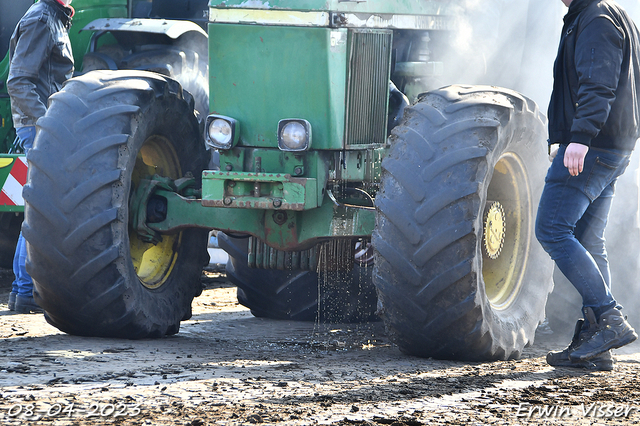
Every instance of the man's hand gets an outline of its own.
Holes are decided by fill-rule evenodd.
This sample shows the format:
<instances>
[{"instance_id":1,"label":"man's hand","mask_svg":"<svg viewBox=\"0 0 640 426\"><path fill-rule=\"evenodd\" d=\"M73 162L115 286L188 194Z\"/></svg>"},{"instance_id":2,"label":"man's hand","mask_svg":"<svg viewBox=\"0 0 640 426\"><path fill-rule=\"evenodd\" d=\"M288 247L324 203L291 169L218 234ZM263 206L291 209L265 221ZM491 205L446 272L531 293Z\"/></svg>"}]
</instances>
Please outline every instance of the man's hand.
<instances>
[{"instance_id":1,"label":"man's hand","mask_svg":"<svg viewBox=\"0 0 640 426\"><path fill-rule=\"evenodd\" d=\"M578 176L583 170L584 164L584 160L589 148L588 146L577 143L570 143L567 147L564 156L564 166L568 168L569 172L572 176Z\"/></svg>"}]
</instances>

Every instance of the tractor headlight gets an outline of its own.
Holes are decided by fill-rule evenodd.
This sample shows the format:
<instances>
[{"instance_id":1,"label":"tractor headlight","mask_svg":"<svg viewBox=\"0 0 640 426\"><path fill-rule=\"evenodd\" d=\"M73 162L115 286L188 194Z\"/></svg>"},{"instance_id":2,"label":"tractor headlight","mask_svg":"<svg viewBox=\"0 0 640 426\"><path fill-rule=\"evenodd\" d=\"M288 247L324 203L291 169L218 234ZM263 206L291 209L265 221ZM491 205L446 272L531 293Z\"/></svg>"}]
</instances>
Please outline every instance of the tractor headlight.
<instances>
[{"instance_id":1,"label":"tractor headlight","mask_svg":"<svg viewBox=\"0 0 640 426\"><path fill-rule=\"evenodd\" d=\"M215 149L227 150L233 148L237 143L239 126L237 120L228 117L217 115L209 115L206 121L205 142L211 147Z\"/></svg>"},{"instance_id":2,"label":"tractor headlight","mask_svg":"<svg viewBox=\"0 0 640 426\"><path fill-rule=\"evenodd\" d=\"M306 120L300 119L288 119L279 121L278 130L278 140L279 148L284 151L306 151L311 147L312 137L312 132L310 123Z\"/></svg>"}]
</instances>

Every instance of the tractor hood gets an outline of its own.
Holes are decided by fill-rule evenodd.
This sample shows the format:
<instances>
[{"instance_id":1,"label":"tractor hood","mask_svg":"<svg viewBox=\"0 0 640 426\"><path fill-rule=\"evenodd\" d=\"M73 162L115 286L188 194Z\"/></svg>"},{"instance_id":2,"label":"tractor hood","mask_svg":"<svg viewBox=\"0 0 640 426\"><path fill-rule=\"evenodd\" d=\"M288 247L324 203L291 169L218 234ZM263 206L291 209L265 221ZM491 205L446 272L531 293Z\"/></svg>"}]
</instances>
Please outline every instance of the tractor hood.
<instances>
[{"instance_id":1,"label":"tractor hood","mask_svg":"<svg viewBox=\"0 0 640 426\"><path fill-rule=\"evenodd\" d=\"M372 15L377 15L377 19L390 21L393 16L412 15L419 16L423 19L429 16L454 16L460 13L460 6L451 1L419 0L400 0L396 1L384 0L356 0L350 1L340 0L211 0L209 4L212 13L216 15L216 11L227 9L245 9L300 12L323 12L331 20L331 14L354 14L349 19L365 21L371 20ZM387 21L385 27L390 28Z\"/></svg>"},{"instance_id":2,"label":"tractor hood","mask_svg":"<svg viewBox=\"0 0 640 426\"><path fill-rule=\"evenodd\" d=\"M139 32L163 34L175 40L187 32L195 32L207 37L207 33L202 30L198 25L192 22L181 20L149 19L133 19L111 18L104 18L93 21L84 27L81 31L112 31Z\"/></svg>"}]
</instances>

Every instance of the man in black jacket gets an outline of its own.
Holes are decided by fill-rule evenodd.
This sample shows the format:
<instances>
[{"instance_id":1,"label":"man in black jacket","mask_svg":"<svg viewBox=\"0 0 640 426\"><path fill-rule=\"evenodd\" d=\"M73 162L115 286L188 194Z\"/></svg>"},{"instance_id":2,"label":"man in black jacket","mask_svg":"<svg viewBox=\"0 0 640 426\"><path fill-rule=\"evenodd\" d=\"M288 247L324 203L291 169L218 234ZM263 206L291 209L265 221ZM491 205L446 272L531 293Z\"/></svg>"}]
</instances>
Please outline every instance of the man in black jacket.
<instances>
[{"instance_id":1,"label":"man in black jacket","mask_svg":"<svg viewBox=\"0 0 640 426\"><path fill-rule=\"evenodd\" d=\"M73 14L70 4L72 0L40 0L27 11L16 27L10 42L10 54L11 60L7 83L7 90L10 96L13 121L20 144L26 155L32 146L36 133L36 121L46 113L48 99L52 94L60 90L64 82L73 75L74 64L68 32ZM14 258L13 267L16 276L9 299L9 309L22 313L42 311L33 300L33 281L25 270L26 252L26 243L21 233Z\"/></svg>"},{"instance_id":2,"label":"man in black jacket","mask_svg":"<svg viewBox=\"0 0 640 426\"><path fill-rule=\"evenodd\" d=\"M605 246L604 233L614 193L615 182L628 165L630 155L640 134L640 36L634 23L620 6L609 0L562 0L569 9L566 15L557 58L554 67L554 85L548 113L550 145L560 144L547 176L537 215L536 236L559 268L582 296L584 319L578 320L572 342L565 350L547 354L549 365L582 367L609 371L614 367L610 350L623 346L637 339L637 335L620 311L621 307L612 296L609 267Z\"/></svg>"}]
</instances>

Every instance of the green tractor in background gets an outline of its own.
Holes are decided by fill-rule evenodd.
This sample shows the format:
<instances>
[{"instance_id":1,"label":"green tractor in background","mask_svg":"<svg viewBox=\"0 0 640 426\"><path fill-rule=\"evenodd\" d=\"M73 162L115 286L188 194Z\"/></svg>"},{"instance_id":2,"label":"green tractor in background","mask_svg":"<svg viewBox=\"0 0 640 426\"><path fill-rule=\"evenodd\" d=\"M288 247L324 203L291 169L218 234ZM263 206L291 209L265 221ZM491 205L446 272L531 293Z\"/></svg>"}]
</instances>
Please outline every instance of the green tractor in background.
<instances>
[{"instance_id":1,"label":"green tractor in background","mask_svg":"<svg viewBox=\"0 0 640 426\"><path fill-rule=\"evenodd\" d=\"M24 186L25 214L23 233L28 242L28 270L35 280L35 296L50 323L69 334L139 338L177 334L181 321L191 317L191 301L203 291L199 279L207 257L208 232L218 229L220 244L230 255L226 273L237 286L239 301L261 317L338 322L365 321L381 316L393 341L406 353L427 357L472 360L517 358L534 337L551 287L551 262L535 240L533 229L536 207L547 167L544 118L535 102L512 90L489 86L442 85L463 79L473 70L523 65L525 46L493 63L477 48L457 48L466 25L463 8L455 2L411 0L275 0L271 1L211 0L208 9L208 81L200 84L204 52L188 43L201 38L198 29L172 32L160 21L104 19L84 24L85 49L73 48L82 58L82 72L51 98L48 113L38 123L38 136L29 157L29 182ZM112 18L140 16L134 12L160 9L157 1L114 5ZM81 18L84 5L105 3L75 0ZM202 89L208 86L209 105L202 107Z\"/></svg>"},{"instance_id":2,"label":"green tractor in background","mask_svg":"<svg viewBox=\"0 0 640 426\"><path fill-rule=\"evenodd\" d=\"M173 77L194 94L200 114L206 116L208 111L207 62L207 37L206 30L208 9L206 0L162 1L128 0L74 0L73 5L76 10L70 34L76 66L76 74L83 74L94 69L144 69ZM9 42L15 26L34 0L0 0L0 153L0 181L3 186L0 195L0 267L11 268L17 238L23 220L24 202L22 198L22 188L26 182L27 174L26 160L18 148L13 146L16 137L11 117L10 102L6 87L6 82L9 69ZM130 17L141 18L131 22Z\"/></svg>"}]
</instances>

